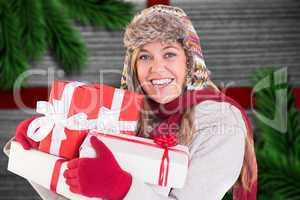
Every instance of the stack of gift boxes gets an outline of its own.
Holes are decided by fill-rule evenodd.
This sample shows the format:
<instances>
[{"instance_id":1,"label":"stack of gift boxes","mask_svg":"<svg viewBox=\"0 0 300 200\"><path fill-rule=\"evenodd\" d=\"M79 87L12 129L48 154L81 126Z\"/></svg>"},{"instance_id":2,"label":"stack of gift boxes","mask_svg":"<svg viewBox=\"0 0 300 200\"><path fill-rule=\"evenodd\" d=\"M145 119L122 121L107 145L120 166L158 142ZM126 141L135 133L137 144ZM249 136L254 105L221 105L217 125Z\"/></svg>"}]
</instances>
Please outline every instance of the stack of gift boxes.
<instances>
[{"instance_id":1,"label":"stack of gift boxes","mask_svg":"<svg viewBox=\"0 0 300 200\"><path fill-rule=\"evenodd\" d=\"M24 150L19 143L12 141L11 146L8 166L8 170L70 199L90 199L90 198L70 192L63 176L68 160L78 157L96 157L95 151L90 144L90 137L94 135L106 144L111 151L122 168L130 173L135 177L148 184L157 185L157 187L174 188L183 188L187 172L189 156L187 147L180 145L169 147L163 146L156 144L154 140L135 136L144 98L142 95L100 84L87 84L79 82L58 80L53 82L49 99L49 101L41 101L37 102L36 112L43 115L32 121L28 128L27 136L40 143L38 149Z\"/></svg>"}]
</instances>

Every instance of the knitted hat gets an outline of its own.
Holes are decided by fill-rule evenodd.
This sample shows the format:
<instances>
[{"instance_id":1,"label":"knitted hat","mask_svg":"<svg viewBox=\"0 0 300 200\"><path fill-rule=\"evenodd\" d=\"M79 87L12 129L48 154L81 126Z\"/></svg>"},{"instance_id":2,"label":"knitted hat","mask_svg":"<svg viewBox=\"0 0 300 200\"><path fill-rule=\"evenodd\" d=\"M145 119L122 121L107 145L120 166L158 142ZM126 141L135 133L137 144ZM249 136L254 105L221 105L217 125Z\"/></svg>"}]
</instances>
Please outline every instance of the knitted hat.
<instances>
[{"instance_id":1,"label":"knitted hat","mask_svg":"<svg viewBox=\"0 0 300 200\"><path fill-rule=\"evenodd\" d=\"M133 69L132 56L134 51L146 44L155 40L166 42L172 42L179 41L185 50L188 59L188 70L186 82L186 88L189 90L202 89L209 82L209 73L206 67L202 51L200 44L200 40L189 18L181 8L164 5L156 5L141 11L136 14L130 24L126 28L124 36L124 45L126 49L126 52L121 82L121 88L134 91L135 90L133 82L132 74L128 73Z\"/></svg>"}]
</instances>

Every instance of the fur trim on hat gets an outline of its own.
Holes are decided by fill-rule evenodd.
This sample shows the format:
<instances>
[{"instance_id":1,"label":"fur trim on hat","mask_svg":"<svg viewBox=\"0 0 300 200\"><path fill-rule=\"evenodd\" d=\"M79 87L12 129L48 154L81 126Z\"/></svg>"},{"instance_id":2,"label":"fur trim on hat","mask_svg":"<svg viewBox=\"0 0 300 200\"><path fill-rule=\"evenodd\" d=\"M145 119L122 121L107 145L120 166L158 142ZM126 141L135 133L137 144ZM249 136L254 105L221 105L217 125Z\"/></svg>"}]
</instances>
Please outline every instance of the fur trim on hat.
<instances>
[{"instance_id":1,"label":"fur trim on hat","mask_svg":"<svg viewBox=\"0 0 300 200\"><path fill-rule=\"evenodd\" d=\"M131 23L127 27L125 31L124 40L124 46L128 49L132 50L140 47L150 42L157 41L170 42L174 42L184 38L186 34L186 29L185 25L181 19L177 16L173 14L165 12L160 12L156 10L152 12L151 11L147 12L143 12L135 16Z\"/></svg>"}]
</instances>

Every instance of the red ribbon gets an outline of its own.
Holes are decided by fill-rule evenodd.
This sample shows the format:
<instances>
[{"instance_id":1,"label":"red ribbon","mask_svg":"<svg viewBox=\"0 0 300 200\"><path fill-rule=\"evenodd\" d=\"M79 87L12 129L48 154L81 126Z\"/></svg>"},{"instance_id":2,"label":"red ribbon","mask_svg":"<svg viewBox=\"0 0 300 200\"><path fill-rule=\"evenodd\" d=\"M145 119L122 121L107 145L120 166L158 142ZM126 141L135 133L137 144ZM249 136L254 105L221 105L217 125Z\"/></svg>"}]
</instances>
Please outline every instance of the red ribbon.
<instances>
[{"instance_id":1,"label":"red ribbon","mask_svg":"<svg viewBox=\"0 0 300 200\"><path fill-rule=\"evenodd\" d=\"M164 148L164 152L162 157L159 175L158 184L161 186L165 186L167 185L169 166L169 155L168 150L169 152L169 147L176 146L178 143L177 138L175 134L160 134L154 137L154 142ZM166 165L165 167L165 163L166 161Z\"/></svg>"},{"instance_id":2,"label":"red ribbon","mask_svg":"<svg viewBox=\"0 0 300 200\"><path fill-rule=\"evenodd\" d=\"M63 159L58 159L55 164L54 167L52 174L50 186L50 190L54 192L56 192L57 186L58 181L60 172L61 170L62 163L66 161Z\"/></svg>"},{"instance_id":3,"label":"red ribbon","mask_svg":"<svg viewBox=\"0 0 300 200\"><path fill-rule=\"evenodd\" d=\"M125 137L119 136L115 134L108 134L94 131L88 134L90 135L99 136L108 138L113 139L127 141L133 143L140 144L148 146L150 146L158 148L162 148L162 146L156 143L151 143L143 141L137 140L138 139L128 138L126 137L127 135ZM171 151L181 153L187 155L185 156L189 156L189 154L185 151L178 149L170 148L169 146L168 150ZM130 136L129 134L128 136Z\"/></svg>"}]
</instances>

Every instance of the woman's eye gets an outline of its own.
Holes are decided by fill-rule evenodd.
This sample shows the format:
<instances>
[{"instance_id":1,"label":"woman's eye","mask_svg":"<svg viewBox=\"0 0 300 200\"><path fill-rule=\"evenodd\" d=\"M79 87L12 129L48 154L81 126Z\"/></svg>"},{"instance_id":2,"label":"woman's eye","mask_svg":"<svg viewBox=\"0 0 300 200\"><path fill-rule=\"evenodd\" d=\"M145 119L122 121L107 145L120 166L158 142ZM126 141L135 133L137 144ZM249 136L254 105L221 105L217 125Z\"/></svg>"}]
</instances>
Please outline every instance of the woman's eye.
<instances>
[{"instance_id":1,"label":"woman's eye","mask_svg":"<svg viewBox=\"0 0 300 200\"><path fill-rule=\"evenodd\" d=\"M176 54L171 52L167 53L165 55L166 58L170 58L176 56Z\"/></svg>"},{"instance_id":2,"label":"woman's eye","mask_svg":"<svg viewBox=\"0 0 300 200\"><path fill-rule=\"evenodd\" d=\"M148 55L142 55L138 57L140 58L138 59L143 60L147 60L151 57Z\"/></svg>"}]
</instances>

